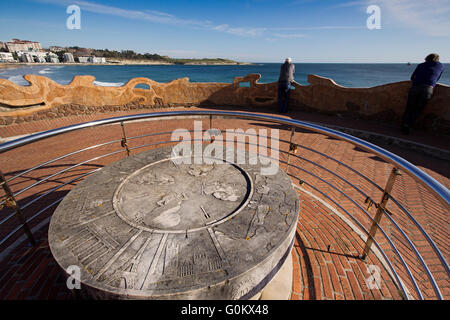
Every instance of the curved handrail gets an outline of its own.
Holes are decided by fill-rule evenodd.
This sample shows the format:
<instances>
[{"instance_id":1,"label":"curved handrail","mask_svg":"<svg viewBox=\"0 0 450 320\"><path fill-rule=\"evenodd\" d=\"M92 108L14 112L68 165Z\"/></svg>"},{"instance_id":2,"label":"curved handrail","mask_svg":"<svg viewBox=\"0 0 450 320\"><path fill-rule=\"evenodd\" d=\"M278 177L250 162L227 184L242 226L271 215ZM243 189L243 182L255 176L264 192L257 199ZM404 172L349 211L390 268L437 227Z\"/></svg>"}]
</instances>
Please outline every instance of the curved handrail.
<instances>
[{"instance_id":1,"label":"curved handrail","mask_svg":"<svg viewBox=\"0 0 450 320\"><path fill-rule=\"evenodd\" d=\"M69 132L102 125L142 119L181 116L226 116L245 119L274 122L299 127L330 136L349 142L365 150L375 154L387 162L396 166L408 173L415 179L420 182L424 183L425 187L442 199L446 205L450 205L450 191L435 179L406 160L376 145L361 139L339 131L323 127L314 123L265 115L241 112L221 111L179 111L148 113L135 115L124 116L98 120L64 127L56 129L50 130L14 140L0 145L0 154L12 149L34 142Z\"/></svg>"},{"instance_id":2,"label":"curved handrail","mask_svg":"<svg viewBox=\"0 0 450 320\"><path fill-rule=\"evenodd\" d=\"M431 192L447 207L450 201L450 193L448 189L426 173L404 159L388 151L373 144L345 133L324 127L313 123L290 119L259 114L241 112L221 111L195 111L180 111L149 113L117 117L93 121L50 130L14 140L0 145L0 154L19 147L38 141L66 133L92 127L110 124L114 124L136 120L159 118L173 118L199 116L206 116L220 118L233 118L271 122L305 129L345 141L376 155L388 163L402 170L407 173L414 179L425 186ZM409 212L406 212L408 216L419 229L436 252L445 268L449 273L449 268L447 262L433 241L417 221L413 218ZM119 139L77 151L75 152L79 152L102 145L120 141ZM14 178L32 170L31 168L12 178ZM34 184L26 188L26 190L30 189ZM401 205L396 201L396 205ZM129 139L138 138L137 136ZM416 282L412 279L414 285Z\"/></svg>"}]
</instances>

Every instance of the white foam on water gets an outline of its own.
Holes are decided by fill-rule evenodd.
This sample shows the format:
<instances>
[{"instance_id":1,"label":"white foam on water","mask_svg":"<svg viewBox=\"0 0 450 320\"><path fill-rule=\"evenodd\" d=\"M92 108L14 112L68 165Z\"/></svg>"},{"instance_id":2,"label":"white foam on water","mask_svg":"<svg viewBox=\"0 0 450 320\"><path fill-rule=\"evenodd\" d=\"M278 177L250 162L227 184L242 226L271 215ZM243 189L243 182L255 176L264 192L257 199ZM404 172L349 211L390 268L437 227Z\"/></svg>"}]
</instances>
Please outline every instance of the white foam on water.
<instances>
[{"instance_id":1,"label":"white foam on water","mask_svg":"<svg viewBox=\"0 0 450 320\"><path fill-rule=\"evenodd\" d=\"M49 74L53 73L51 70L51 68L46 68L44 69L39 71L38 73L41 74Z\"/></svg>"},{"instance_id":2,"label":"white foam on water","mask_svg":"<svg viewBox=\"0 0 450 320\"><path fill-rule=\"evenodd\" d=\"M108 82L94 81L94 85L108 87L119 87L124 85L124 83L122 82L112 83L114 82Z\"/></svg>"}]
</instances>

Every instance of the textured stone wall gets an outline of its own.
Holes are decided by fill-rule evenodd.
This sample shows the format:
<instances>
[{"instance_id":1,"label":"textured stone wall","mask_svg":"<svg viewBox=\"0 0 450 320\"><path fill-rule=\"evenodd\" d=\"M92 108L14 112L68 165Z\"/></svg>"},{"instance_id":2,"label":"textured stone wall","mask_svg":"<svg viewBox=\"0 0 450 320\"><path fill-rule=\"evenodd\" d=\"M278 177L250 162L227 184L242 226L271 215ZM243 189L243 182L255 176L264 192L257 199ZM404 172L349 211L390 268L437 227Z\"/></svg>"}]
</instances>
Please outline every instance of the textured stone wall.
<instances>
[{"instance_id":1,"label":"textured stone wall","mask_svg":"<svg viewBox=\"0 0 450 320\"><path fill-rule=\"evenodd\" d=\"M122 87L103 87L94 85L95 78L91 76L76 76L69 85L60 85L48 78L36 75L26 75L25 79L29 82L30 86L21 86L0 78L0 126L36 120L99 112L181 106L209 106L267 107L276 109L277 83L261 84L257 82L262 77L258 74L250 74L244 77L236 77L232 83L191 83L188 78L177 79L168 83L159 83L146 78L134 78ZM410 81L405 81L368 88L347 88L337 85L333 80L309 74L308 79L309 85L305 86L295 83L295 90L291 90L290 109L342 115L362 119L376 119L394 123L399 121L405 109ZM437 85L435 93L418 125L418 126L450 133L450 116L449 112L450 86ZM148 85L148 89L135 88L139 84ZM249 87L239 85L243 82L249 82Z\"/></svg>"},{"instance_id":2,"label":"textured stone wall","mask_svg":"<svg viewBox=\"0 0 450 320\"><path fill-rule=\"evenodd\" d=\"M338 85L333 80L313 75L308 75L309 86L295 85L296 89L292 97L293 101L292 103L296 108L330 114L339 114L360 119L375 119L393 123L397 123L400 121L406 106L409 89L411 85L410 81L397 82L369 88L346 88ZM438 84L435 89L434 94L418 123L419 127L450 133L450 86Z\"/></svg>"}]
</instances>

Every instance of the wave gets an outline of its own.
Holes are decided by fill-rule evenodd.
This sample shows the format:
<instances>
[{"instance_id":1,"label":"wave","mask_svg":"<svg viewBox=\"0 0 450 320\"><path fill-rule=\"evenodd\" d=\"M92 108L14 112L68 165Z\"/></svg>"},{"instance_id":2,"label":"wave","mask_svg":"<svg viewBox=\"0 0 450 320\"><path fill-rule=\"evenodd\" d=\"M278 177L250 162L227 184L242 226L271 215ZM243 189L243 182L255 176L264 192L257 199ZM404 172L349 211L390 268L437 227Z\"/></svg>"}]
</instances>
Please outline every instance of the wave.
<instances>
[{"instance_id":1,"label":"wave","mask_svg":"<svg viewBox=\"0 0 450 320\"><path fill-rule=\"evenodd\" d=\"M94 85L108 87L119 87L124 85L124 83L122 82L115 82L117 83L112 82L108 82L94 81Z\"/></svg>"},{"instance_id":2,"label":"wave","mask_svg":"<svg viewBox=\"0 0 450 320\"><path fill-rule=\"evenodd\" d=\"M53 73L51 70L51 68L46 68L44 69L39 71L38 73L41 74L49 74Z\"/></svg>"}]
</instances>

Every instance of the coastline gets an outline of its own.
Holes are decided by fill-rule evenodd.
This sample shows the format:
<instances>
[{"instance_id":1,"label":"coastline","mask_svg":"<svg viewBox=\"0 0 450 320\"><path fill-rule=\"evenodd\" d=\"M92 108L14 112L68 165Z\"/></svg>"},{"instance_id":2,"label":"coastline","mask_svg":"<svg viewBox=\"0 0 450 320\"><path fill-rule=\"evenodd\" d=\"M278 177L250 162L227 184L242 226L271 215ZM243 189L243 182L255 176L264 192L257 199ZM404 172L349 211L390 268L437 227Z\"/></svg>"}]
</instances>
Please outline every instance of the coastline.
<instances>
[{"instance_id":1,"label":"coastline","mask_svg":"<svg viewBox=\"0 0 450 320\"><path fill-rule=\"evenodd\" d=\"M19 67L24 67L27 65L23 63L0 63L0 70L10 69L21 68Z\"/></svg>"},{"instance_id":2,"label":"coastline","mask_svg":"<svg viewBox=\"0 0 450 320\"><path fill-rule=\"evenodd\" d=\"M222 65L226 66L233 65L253 65L253 63L238 62L234 63L214 63L196 62L180 64L175 63L171 63L156 61L136 61L128 60L124 61L101 63L52 63L48 62L42 63L27 63L23 62L15 63L0 63L0 69L11 69L23 67L36 66L116 66L139 65L205 65L218 66Z\"/></svg>"}]
</instances>

